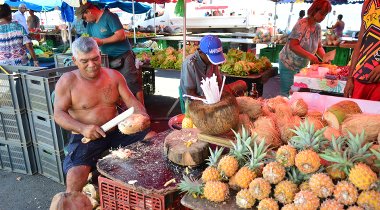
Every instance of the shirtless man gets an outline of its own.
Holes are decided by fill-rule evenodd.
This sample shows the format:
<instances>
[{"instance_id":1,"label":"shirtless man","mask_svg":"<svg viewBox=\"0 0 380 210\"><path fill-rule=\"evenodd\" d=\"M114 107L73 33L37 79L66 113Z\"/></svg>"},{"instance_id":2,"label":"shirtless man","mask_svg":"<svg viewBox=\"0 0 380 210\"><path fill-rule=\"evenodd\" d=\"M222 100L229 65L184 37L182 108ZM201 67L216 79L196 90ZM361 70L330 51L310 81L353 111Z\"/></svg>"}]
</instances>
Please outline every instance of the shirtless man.
<instances>
[{"instance_id":1,"label":"shirtless man","mask_svg":"<svg viewBox=\"0 0 380 210\"><path fill-rule=\"evenodd\" d=\"M103 152L109 149L127 145L152 136L148 129L132 135L123 135L116 128L106 133L99 127L116 116L118 114L116 105L120 98L123 100L127 107L134 107L135 113L147 115L145 108L133 95L129 89L125 80L122 74L115 70L101 67L101 59L99 49L95 40L88 37L81 37L74 41L72 45L73 60L79 69L64 74L59 80L55 89L56 95L54 105L54 119L60 126L67 130L72 131L72 135L68 147L68 154L64 161L64 171L67 175L66 180L67 187L66 192L81 191L87 180L88 175L95 166L97 161ZM81 142L82 137L86 137L93 140L86 144Z\"/></svg>"}]
</instances>

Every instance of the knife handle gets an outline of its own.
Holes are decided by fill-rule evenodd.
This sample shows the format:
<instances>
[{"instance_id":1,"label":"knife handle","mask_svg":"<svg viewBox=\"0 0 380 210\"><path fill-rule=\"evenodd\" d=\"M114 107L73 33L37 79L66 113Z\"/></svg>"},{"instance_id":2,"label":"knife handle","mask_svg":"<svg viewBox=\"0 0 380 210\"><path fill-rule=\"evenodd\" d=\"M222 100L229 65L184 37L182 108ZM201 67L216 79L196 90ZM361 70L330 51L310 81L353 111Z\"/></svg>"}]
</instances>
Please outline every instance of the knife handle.
<instances>
[{"instance_id":1,"label":"knife handle","mask_svg":"<svg viewBox=\"0 0 380 210\"><path fill-rule=\"evenodd\" d=\"M81 142L85 144L91 141L91 139L84 137L81 139Z\"/></svg>"}]
</instances>

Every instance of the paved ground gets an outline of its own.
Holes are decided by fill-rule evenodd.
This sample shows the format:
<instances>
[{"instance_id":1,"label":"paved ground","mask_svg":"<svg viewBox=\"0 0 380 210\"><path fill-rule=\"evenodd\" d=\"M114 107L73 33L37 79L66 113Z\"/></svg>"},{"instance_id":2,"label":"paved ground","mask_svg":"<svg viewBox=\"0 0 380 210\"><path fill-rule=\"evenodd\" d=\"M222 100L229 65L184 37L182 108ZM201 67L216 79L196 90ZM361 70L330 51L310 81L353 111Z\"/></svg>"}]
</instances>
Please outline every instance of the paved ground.
<instances>
[{"instance_id":1,"label":"paved ground","mask_svg":"<svg viewBox=\"0 0 380 210\"><path fill-rule=\"evenodd\" d=\"M0 170L0 210L13 210L36 209L49 209L51 198L57 193L65 190L64 186L40 175L26 175L4 171ZM146 99L147 110L152 117L152 128L159 132L168 129L167 124L167 117L166 115L170 108L178 97L179 76L179 72L172 72L158 71L156 74L156 92L154 96L148 96ZM265 84L263 96L266 98L278 95L279 91L279 76L272 78ZM181 113L178 103L169 117Z\"/></svg>"}]
</instances>

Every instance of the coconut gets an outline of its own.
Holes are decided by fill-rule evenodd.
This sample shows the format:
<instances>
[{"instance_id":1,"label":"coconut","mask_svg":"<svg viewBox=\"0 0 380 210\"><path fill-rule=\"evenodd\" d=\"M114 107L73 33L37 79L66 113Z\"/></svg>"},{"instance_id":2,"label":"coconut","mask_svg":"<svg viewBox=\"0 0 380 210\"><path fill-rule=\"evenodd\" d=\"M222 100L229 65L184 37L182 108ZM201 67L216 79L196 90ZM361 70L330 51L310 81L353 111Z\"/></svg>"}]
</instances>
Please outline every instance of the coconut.
<instances>
[{"instance_id":1,"label":"coconut","mask_svg":"<svg viewBox=\"0 0 380 210\"><path fill-rule=\"evenodd\" d=\"M214 104L206 104L201 101L192 101L189 106L189 111L190 117L197 128L201 131L206 134L215 135L226 133L237 126L239 122L239 110L236 99L234 96L228 93L224 93L222 96L220 101Z\"/></svg>"},{"instance_id":2,"label":"coconut","mask_svg":"<svg viewBox=\"0 0 380 210\"><path fill-rule=\"evenodd\" d=\"M257 140L260 141L265 141L266 145L276 148L280 147L282 144L282 142L278 130L269 125L261 125L260 127L256 127L252 129L251 130L252 137L253 137L257 136Z\"/></svg>"},{"instance_id":3,"label":"coconut","mask_svg":"<svg viewBox=\"0 0 380 210\"><path fill-rule=\"evenodd\" d=\"M291 107L293 115L296 115L301 117L305 116L308 112L308 106L306 102L301 98L296 100L291 104Z\"/></svg>"},{"instance_id":4,"label":"coconut","mask_svg":"<svg viewBox=\"0 0 380 210\"><path fill-rule=\"evenodd\" d=\"M239 114L239 122L238 127L240 128L238 128L240 133L241 133L241 129L243 125L246 130L250 130L250 129L252 125L252 124L248 115L249 114Z\"/></svg>"},{"instance_id":5,"label":"coconut","mask_svg":"<svg viewBox=\"0 0 380 210\"><path fill-rule=\"evenodd\" d=\"M133 114L120 123L118 125L118 129L119 129L121 133L129 135L129 134L133 134L144 130L150 126L150 121L149 117L146 116L141 114Z\"/></svg>"},{"instance_id":6,"label":"coconut","mask_svg":"<svg viewBox=\"0 0 380 210\"><path fill-rule=\"evenodd\" d=\"M266 101L266 103L268 106L270 111L273 112L275 111L275 107L284 105L284 104L288 105L288 99L282 96L276 96L275 98L271 98Z\"/></svg>"},{"instance_id":7,"label":"coconut","mask_svg":"<svg viewBox=\"0 0 380 210\"><path fill-rule=\"evenodd\" d=\"M341 130L338 130L329 126L327 126L326 131L325 129L323 136L324 134L324 137L330 141L332 140L332 136L335 136L333 137L337 138L343 134L339 131Z\"/></svg>"},{"instance_id":8,"label":"coconut","mask_svg":"<svg viewBox=\"0 0 380 210\"><path fill-rule=\"evenodd\" d=\"M81 192L70 192L68 193L63 192L56 194L53 198L50 206L50 210L62 209L79 210L92 210L93 208L92 204L89 198Z\"/></svg>"},{"instance_id":9,"label":"coconut","mask_svg":"<svg viewBox=\"0 0 380 210\"><path fill-rule=\"evenodd\" d=\"M379 132L380 134L380 115L376 114L372 115L373 114L356 114L350 116L343 121L342 126L342 131L343 135L347 136L348 135L348 131L352 133L353 135L360 134L364 129L366 141L370 142L378 140Z\"/></svg>"},{"instance_id":10,"label":"coconut","mask_svg":"<svg viewBox=\"0 0 380 210\"><path fill-rule=\"evenodd\" d=\"M292 109L286 104L281 105L283 106L276 106L275 109L275 114L276 118L280 118L280 119L284 118L287 119L291 118L293 114L292 113Z\"/></svg>"},{"instance_id":11,"label":"coconut","mask_svg":"<svg viewBox=\"0 0 380 210\"><path fill-rule=\"evenodd\" d=\"M325 127L326 125L327 124L323 121L315 117L311 117L309 116L305 118L306 121L307 119L309 123L314 125L314 130L316 131L321 129Z\"/></svg>"},{"instance_id":12,"label":"coconut","mask_svg":"<svg viewBox=\"0 0 380 210\"><path fill-rule=\"evenodd\" d=\"M313 110L315 111L308 111L307 116L308 117L312 117L316 118L320 120L322 120L322 116L323 114L321 112L317 111Z\"/></svg>"},{"instance_id":13,"label":"coconut","mask_svg":"<svg viewBox=\"0 0 380 210\"><path fill-rule=\"evenodd\" d=\"M243 114L247 114L251 119L255 119L262 115L262 103L258 100L256 100L250 97L244 96L240 97L238 97L236 98L240 113Z\"/></svg>"},{"instance_id":14,"label":"coconut","mask_svg":"<svg viewBox=\"0 0 380 210\"><path fill-rule=\"evenodd\" d=\"M330 126L336 129L340 129L340 127L343 121L349 116L353 114L357 114L362 113L362 111L360 107L356 102L348 100L344 100L337 103L331 106L324 112L323 117L327 122L329 126Z\"/></svg>"},{"instance_id":15,"label":"coconut","mask_svg":"<svg viewBox=\"0 0 380 210\"><path fill-rule=\"evenodd\" d=\"M301 119L299 116L293 116L287 120L282 122L279 127L281 139L285 145L291 138L292 137L296 135L291 129L294 129L299 126L302 120Z\"/></svg>"},{"instance_id":16,"label":"coconut","mask_svg":"<svg viewBox=\"0 0 380 210\"><path fill-rule=\"evenodd\" d=\"M255 121L253 126L256 128L259 127L263 126L266 127L270 127L274 129L276 129L276 122L272 119L274 118L266 116L262 116L260 117Z\"/></svg>"}]
</instances>

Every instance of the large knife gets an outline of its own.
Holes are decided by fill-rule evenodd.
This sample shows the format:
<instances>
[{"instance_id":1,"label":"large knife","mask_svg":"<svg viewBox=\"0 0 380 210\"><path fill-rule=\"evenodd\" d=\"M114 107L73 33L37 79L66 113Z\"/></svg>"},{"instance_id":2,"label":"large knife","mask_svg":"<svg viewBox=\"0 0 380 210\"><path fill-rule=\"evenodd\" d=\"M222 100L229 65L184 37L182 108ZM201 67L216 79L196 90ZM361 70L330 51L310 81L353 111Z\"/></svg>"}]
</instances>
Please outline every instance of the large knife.
<instances>
[{"instance_id":1,"label":"large knife","mask_svg":"<svg viewBox=\"0 0 380 210\"><path fill-rule=\"evenodd\" d=\"M131 115L132 115L134 111L134 107L130 107L129 109L123 112L112 119L101 126L101 129L105 132L109 131L111 129L127 118ZM91 139L84 137L83 136L82 141L81 139L82 143L87 143L92 140Z\"/></svg>"}]
</instances>

